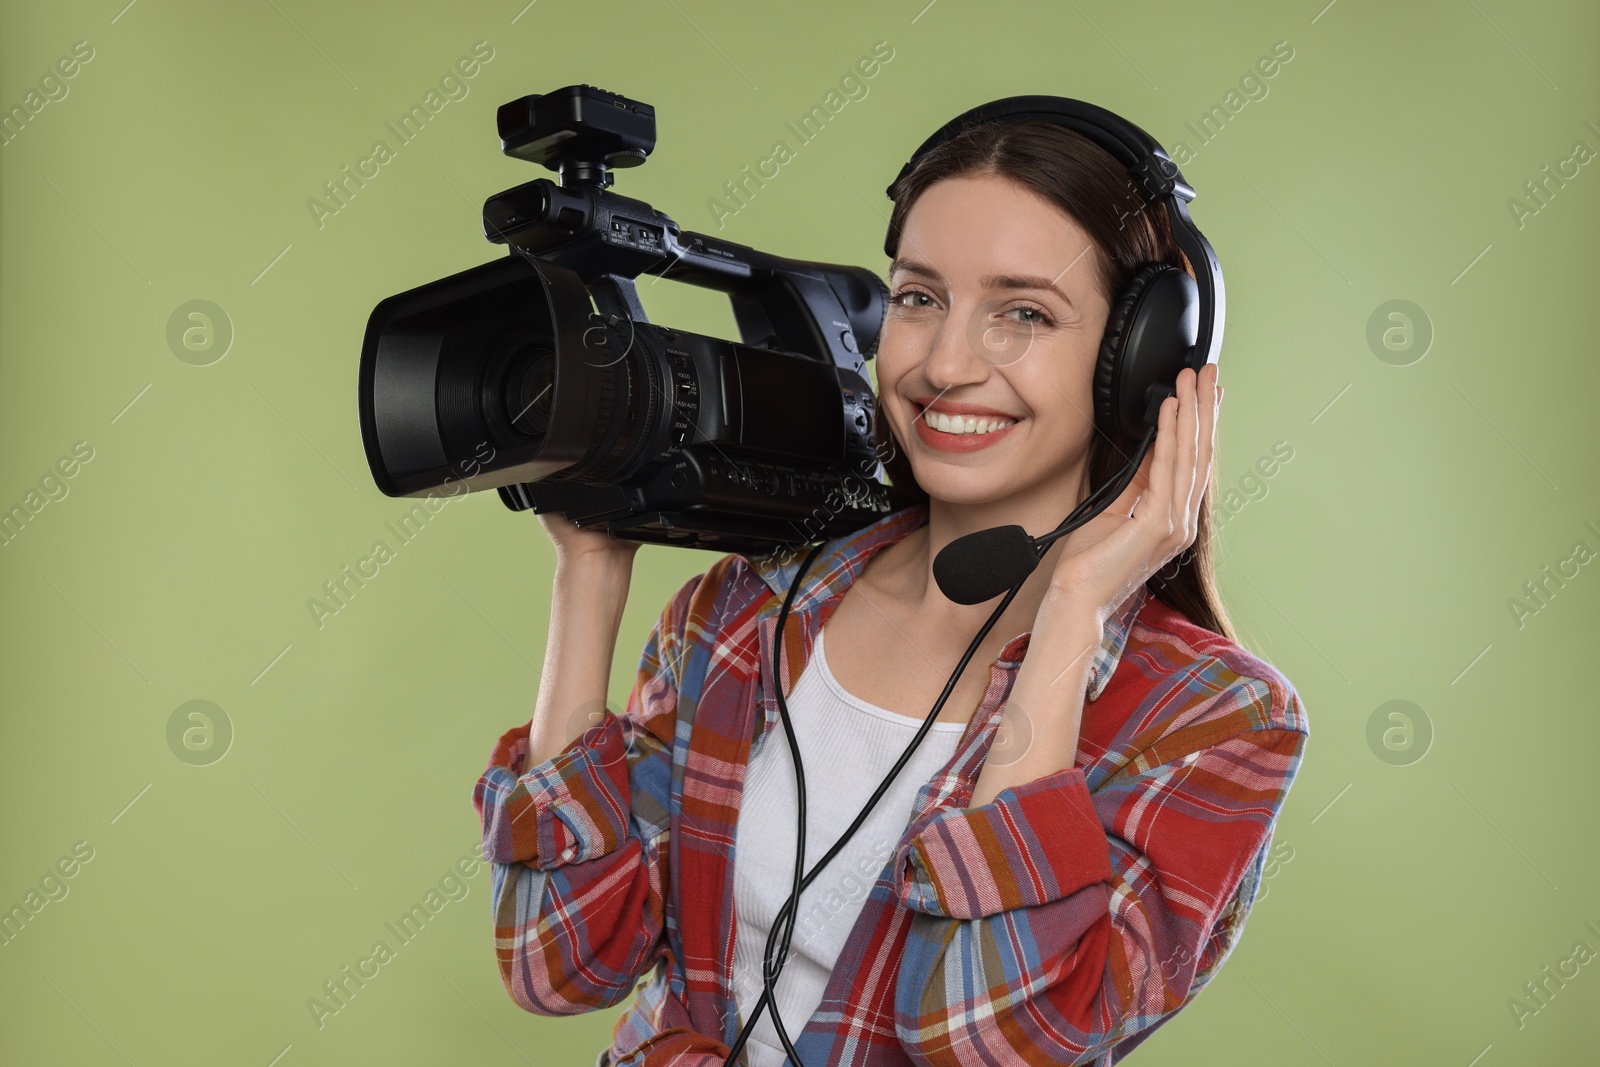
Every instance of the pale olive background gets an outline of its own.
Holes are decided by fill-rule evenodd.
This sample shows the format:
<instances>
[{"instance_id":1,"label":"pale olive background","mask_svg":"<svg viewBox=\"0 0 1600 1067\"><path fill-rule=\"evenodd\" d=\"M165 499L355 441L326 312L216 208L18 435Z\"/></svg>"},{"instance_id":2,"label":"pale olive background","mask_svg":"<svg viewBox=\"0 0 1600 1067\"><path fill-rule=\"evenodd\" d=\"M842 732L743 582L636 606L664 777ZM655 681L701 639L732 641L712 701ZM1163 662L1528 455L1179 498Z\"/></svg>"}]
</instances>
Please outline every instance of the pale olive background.
<instances>
[{"instance_id":1,"label":"pale olive background","mask_svg":"<svg viewBox=\"0 0 1600 1067\"><path fill-rule=\"evenodd\" d=\"M1222 588L1246 644L1295 682L1313 723L1306 759L1277 829L1278 859L1240 945L1209 990L1130 1058L1146 1064L1550 1064L1591 1058L1600 966L1587 964L1519 1027L1507 1001L1600 929L1594 677L1600 565L1587 564L1519 627L1507 601L1583 542L1600 551L1594 306L1600 162L1590 162L1519 226L1507 201L1582 143L1600 151L1599 11L1586 4L1442 3L1027 4L899 3L717 4L181 2L7 3L0 18L0 107L17 106L78 40L95 55L0 154L0 508L18 504L79 440L94 456L0 553L4 734L0 768L0 908L16 906L78 841L94 854L0 954L0 1061L11 1064L591 1063L617 1013L544 1019L519 1010L502 990L493 956L487 867L320 1030L306 1001L359 959L477 843L470 793L498 734L529 717L545 641L553 554L536 521L485 491L451 503L405 546L385 529L410 507L375 490L363 457L355 404L358 344L379 299L503 254L480 236L484 197L547 172L499 154L493 110L521 95L586 81L655 105L659 147L615 186L697 229L788 256L884 267L885 186L922 138L962 109L1005 95L1042 92L1097 101L1193 152L1194 213L1226 268L1228 305L1218 479L1249 501L1223 526ZM612 677L612 701L625 701L645 634L670 592L714 561L710 553L643 547ZM409 145L385 130L481 40L494 57ZM895 54L809 145L786 130L881 40ZM732 335L724 299L667 283L644 288L658 322ZM1282 40L1295 54L1207 145L1187 130ZM306 602L382 538L398 555L321 629ZM306 203L382 137L396 156L320 229ZM708 201L782 138L796 156L719 231ZM210 701L232 727L225 755L169 740L169 720L189 701ZM168 343L173 312L200 299L220 308L233 337L195 352ZM1389 301L1410 301L1410 329L1379 317L1397 351L1369 344L1369 321ZM1268 479L1250 475L1276 445L1293 453Z\"/></svg>"}]
</instances>

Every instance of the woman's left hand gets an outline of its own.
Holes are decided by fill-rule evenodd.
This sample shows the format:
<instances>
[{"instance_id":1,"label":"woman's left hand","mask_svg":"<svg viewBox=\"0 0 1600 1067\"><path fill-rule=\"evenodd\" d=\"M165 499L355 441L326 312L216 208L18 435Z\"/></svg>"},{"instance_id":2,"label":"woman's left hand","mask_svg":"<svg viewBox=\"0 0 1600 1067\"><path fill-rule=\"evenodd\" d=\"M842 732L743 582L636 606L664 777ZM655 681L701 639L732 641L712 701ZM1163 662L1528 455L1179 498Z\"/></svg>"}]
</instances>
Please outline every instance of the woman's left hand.
<instances>
[{"instance_id":1,"label":"woman's left hand","mask_svg":"<svg viewBox=\"0 0 1600 1067\"><path fill-rule=\"evenodd\" d=\"M1090 680L1093 650L1099 646L1107 619L1142 583L1195 541L1201 499L1210 481L1216 420L1221 396L1215 363L1206 365L1199 375L1186 367L1176 379L1176 394L1160 407L1157 436L1133 480L1112 505L1064 539L1022 663L1003 711L1002 727L1008 727L991 748L967 807L987 805L1005 789L1075 766L1083 708L1082 695ZM1063 698L1059 684L1074 666L1073 682L1080 699ZM1050 709L1045 714L1029 715L1028 708Z\"/></svg>"},{"instance_id":2,"label":"woman's left hand","mask_svg":"<svg viewBox=\"0 0 1600 1067\"><path fill-rule=\"evenodd\" d=\"M1101 625L1148 578L1195 542L1201 499L1210 481L1215 442L1215 428L1222 392L1217 383L1218 369L1215 363L1204 365L1198 375L1187 367L1176 378L1176 394L1161 404L1156 438L1134 478L1114 503L1067 537L1051 577L1051 597L1074 614L1089 610Z\"/></svg>"}]
</instances>

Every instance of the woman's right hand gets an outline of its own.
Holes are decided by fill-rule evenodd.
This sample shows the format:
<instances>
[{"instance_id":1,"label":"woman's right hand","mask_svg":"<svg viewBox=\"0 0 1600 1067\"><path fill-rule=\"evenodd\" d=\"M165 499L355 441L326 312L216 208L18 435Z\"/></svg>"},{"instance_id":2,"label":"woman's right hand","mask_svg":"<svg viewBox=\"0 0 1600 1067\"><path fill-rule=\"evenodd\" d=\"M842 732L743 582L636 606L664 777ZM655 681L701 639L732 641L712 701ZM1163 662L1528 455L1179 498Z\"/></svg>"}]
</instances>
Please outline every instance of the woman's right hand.
<instances>
[{"instance_id":1,"label":"woman's right hand","mask_svg":"<svg viewBox=\"0 0 1600 1067\"><path fill-rule=\"evenodd\" d=\"M555 547L558 564L590 559L606 559L619 563L631 564L641 542L616 538L603 528L580 528L561 512L546 512L536 515Z\"/></svg>"}]
</instances>

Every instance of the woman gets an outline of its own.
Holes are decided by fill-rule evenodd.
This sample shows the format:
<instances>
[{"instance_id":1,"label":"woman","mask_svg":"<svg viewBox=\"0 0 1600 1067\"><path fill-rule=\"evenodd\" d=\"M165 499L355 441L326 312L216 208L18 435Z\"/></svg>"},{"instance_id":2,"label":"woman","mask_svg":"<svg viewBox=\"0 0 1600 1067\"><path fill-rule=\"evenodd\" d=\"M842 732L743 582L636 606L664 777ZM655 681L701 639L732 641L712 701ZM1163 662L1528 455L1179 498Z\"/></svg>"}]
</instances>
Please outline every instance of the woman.
<instances>
[{"instance_id":1,"label":"woman","mask_svg":"<svg viewBox=\"0 0 1600 1067\"><path fill-rule=\"evenodd\" d=\"M1090 141L1052 124L1015 121L976 127L929 152L894 189L892 296L876 354L880 425L897 448L888 464L898 511L825 547L808 569L785 628L780 679L772 677L775 621L798 564L727 554L679 588L648 638L625 714L593 721L604 695L636 546L543 514L558 557L546 664L532 720L503 734L474 793L494 874L497 956L508 993L527 1011L562 1016L618 1004L640 987L600 1063L721 1065L761 992L761 947L791 884L794 774L773 693L781 685L807 772L807 865L831 845L910 738L994 604L953 604L931 579L934 556L957 536L1013 522L1041 535L1120 468L1133 446L1094 427L1091 374L1114 295L1143 261L1187 266L1160 213L1143 211L1124 169ZM1237 941L1309 731L1304 707L1287 679L1237 644L1212 582L1210 499L1214 430L1221 394L1214 364L1181 373L1138 474L1114 505L1050 548L975 654L927 738L858 834L803 897L775 1004L806 1066L1116 1062L1209 983ZM744 1050L754 1067L785 1061L768 1011Z\"/></svg>"}]
</instances>

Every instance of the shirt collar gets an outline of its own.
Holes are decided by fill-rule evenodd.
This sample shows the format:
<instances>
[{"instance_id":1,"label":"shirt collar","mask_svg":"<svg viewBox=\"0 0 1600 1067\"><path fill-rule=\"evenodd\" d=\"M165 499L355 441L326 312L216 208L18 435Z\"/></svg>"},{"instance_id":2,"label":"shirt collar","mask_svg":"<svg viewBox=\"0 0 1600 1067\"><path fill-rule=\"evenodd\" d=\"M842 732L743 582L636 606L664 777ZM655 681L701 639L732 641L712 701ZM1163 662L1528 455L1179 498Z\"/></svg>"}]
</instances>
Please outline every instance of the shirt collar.
<instances>
[{"instance_id":1,"label":"shirt collar","mask_svg":"<svg viewBox=\"0 0 1600 1067\"><path fill-rule=\"evenodd\" d=\"M817 558L812 562L789 614L805 616L804 629L813 632L816 616L828 602L843 595L878 550L900 540L928 522L928 504L922 503L894 512L861 529L825 543ZM1150 595L1143 583L1110 615L1104 625L1101 644L1093 661L1085 700L1096 701L1106 687L1123 654L1134 620ZM776 619L806 552L792 552L745 558L775 594L759 611L760 620ZM1020 665L1031 637L1031 629L1008 642L999 653L998 665L1009 670Z\"/></svg>"}]
</instances>

